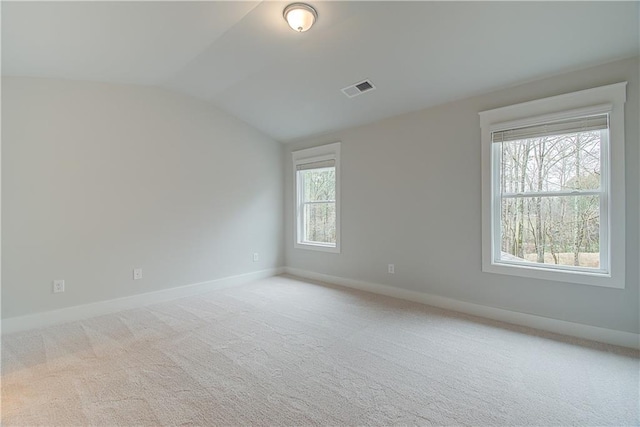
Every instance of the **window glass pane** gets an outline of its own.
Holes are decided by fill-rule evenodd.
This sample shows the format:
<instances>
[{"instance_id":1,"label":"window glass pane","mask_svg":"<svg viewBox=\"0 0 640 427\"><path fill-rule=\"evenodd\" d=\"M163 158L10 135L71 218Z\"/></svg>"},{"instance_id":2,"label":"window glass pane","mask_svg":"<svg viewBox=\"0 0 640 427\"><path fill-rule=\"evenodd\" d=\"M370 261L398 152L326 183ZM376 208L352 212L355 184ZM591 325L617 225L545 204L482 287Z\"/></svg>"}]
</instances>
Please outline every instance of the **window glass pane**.
<instances>
[{"instance_id":1,"label":"window glass pane","mask_svg":"<svg viewBox=\"0 0 640 427\"><path fill-rule=\"evenodd\" d=\"M553 197L523 197L502 199L501 226L501 260L563 265L600 269L599 227L600 221L599 196L555 196Z\"/></svg>"},{"instance_id":2,"label":"window glass pane","mask_svg":"<svg viewBox=\"0 0 640 427\"><path fill-rule=\"evenodd\" d=\"M336 207L334 202L328 203L316 203L304 205L304 240L308 242L312 242L336 244Z\"/></svg>"},{"instance_id":3,"label":"window glass pane","mask_svg":"<svg viewBox=\"0 0 640 427\"><path fill-rule=\"evenodd\" d=\"M609 130L602 130L560 135L547 136L501 143L502 166L501 171L501 193L533 192L569 190L592 190L600 188L601 158L600 152L601 144L601 133Z\"/></svg>"},{"instance_id":4,"label":"window glass pane","mask_svg":"<svg viewBox=\"0 0 640 427\"><path fill-rule=\"evenodd\" d=\"M311 169L297 172L303 176L302 182L303 184L303 202L314 201L335 201L335 167L328 167L330 168Z\"/></svg>"}]
</instances>

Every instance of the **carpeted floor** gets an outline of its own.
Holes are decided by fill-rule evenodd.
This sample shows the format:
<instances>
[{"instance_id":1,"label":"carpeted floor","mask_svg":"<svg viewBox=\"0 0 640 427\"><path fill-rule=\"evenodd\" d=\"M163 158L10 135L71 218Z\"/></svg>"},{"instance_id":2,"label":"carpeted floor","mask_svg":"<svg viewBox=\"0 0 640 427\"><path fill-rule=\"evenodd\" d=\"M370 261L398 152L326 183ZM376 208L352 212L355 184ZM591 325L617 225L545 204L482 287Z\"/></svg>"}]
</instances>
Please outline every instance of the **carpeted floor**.
<instances>
[{"instance_id":1,"label":"carpeted floor","mask_svg":"<svg viewBox=\"0 0 640 427\"><path fill-rule=\"evenodd\" d=\"M386 297L280 276L233 288L49 328L4 336L2 344L2 425L348 425L639 425L639 359L636 351L582 341L475 318Z\"/></svg>"}]
</instances>

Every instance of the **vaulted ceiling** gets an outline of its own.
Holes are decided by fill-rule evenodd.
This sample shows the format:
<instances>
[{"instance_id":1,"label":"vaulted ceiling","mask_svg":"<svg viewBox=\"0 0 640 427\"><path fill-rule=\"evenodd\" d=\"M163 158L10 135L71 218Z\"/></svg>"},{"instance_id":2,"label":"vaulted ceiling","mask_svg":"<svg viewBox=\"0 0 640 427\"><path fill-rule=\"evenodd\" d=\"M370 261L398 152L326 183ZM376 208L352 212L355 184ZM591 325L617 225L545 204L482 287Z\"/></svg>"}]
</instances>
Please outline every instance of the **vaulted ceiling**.
<instances>
[{"instance_id":1,"label":"vaulted ceiling","mask_svg":"<svg viewBox=\"0 0 640 427\"><path fill-rule=\"evenodd\" d=\"M640 49L640 2L346 2L309 0L319 13L318 23L307 33L292 32L281 15L288 2L2 2L2 74L150 85L156 85L201 98L238 117L281 142L361 124L557 73L636 55ZM339 89L367 78L377 86L377 90L349 99Z\"/></svg>"}]
</instances>

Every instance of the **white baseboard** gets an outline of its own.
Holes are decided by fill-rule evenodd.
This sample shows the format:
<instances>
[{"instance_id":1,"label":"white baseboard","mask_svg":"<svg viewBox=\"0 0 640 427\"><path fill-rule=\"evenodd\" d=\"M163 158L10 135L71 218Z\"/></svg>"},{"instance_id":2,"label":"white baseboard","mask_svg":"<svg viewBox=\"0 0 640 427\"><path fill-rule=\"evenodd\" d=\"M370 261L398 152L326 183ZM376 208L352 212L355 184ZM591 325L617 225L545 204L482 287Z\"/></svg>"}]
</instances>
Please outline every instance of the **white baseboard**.
<instances>
[{"instance_id":1,"label":"white baseboard","mask_svg":"<svg viewBox=\"0 0 640 427\"><path fill-rule=\"evenodd\" d=\"M345 278L304 270L288 267L284 267L285 273L300 277L324 282L425 304L468 314L556 333L640 350L640 334L609 329L513 311L486 306L399 288L380 284Z\"/></svg>"},{"instance_id":2,"label":"white baseboard","mask_svg":"<svg viewBox=\"0 0 640 427\"><path fill-rule=\"evenodd\" d=\"M200 294L214 290L235 286L284 273L284 268L280 267L203 282L120 298L86 304L50 311L3 319L1 323L2 334L10 333L43 327L84 319L170 300Z\"/></svg>"},{"instance_id":3,"label":"white baseboard","mask_svg":"<svg viewBox=\"0 0 640 427\"><path fill-rule=\"evenodd\" d=\"M518 325L615 345L640 349L640 334L614 330L588 325L496 308L410 290L374 283L328 275L289 267L281 267L244 274L142 294L34 314L3 319L1 323L2 334L10 333L54 325L74 321L194 295L238 285L284 273L300 277L329 283L411 301Z\"/></svg>"}]
</instances>

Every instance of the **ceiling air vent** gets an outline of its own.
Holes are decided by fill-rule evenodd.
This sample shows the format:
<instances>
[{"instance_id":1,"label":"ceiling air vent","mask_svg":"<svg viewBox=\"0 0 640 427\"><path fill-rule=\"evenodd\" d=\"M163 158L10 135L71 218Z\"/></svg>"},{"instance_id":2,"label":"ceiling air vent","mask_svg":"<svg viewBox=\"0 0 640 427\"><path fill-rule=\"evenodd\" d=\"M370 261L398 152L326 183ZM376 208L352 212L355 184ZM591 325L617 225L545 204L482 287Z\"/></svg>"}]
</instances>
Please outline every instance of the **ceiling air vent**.
<instances>
[{"instance_id":1,"label":"ceiling air vent","mask_svg":"<svg viewBox=\"0 0 640 427\"><path fill-rule=\"evenodd\" d=\"M352 98L365 92L370 91L376 89L372 82L368 80L364 80L364 81L351 85L342 89L342 91L347 97Z\"/></svg>"}]
</instances>

